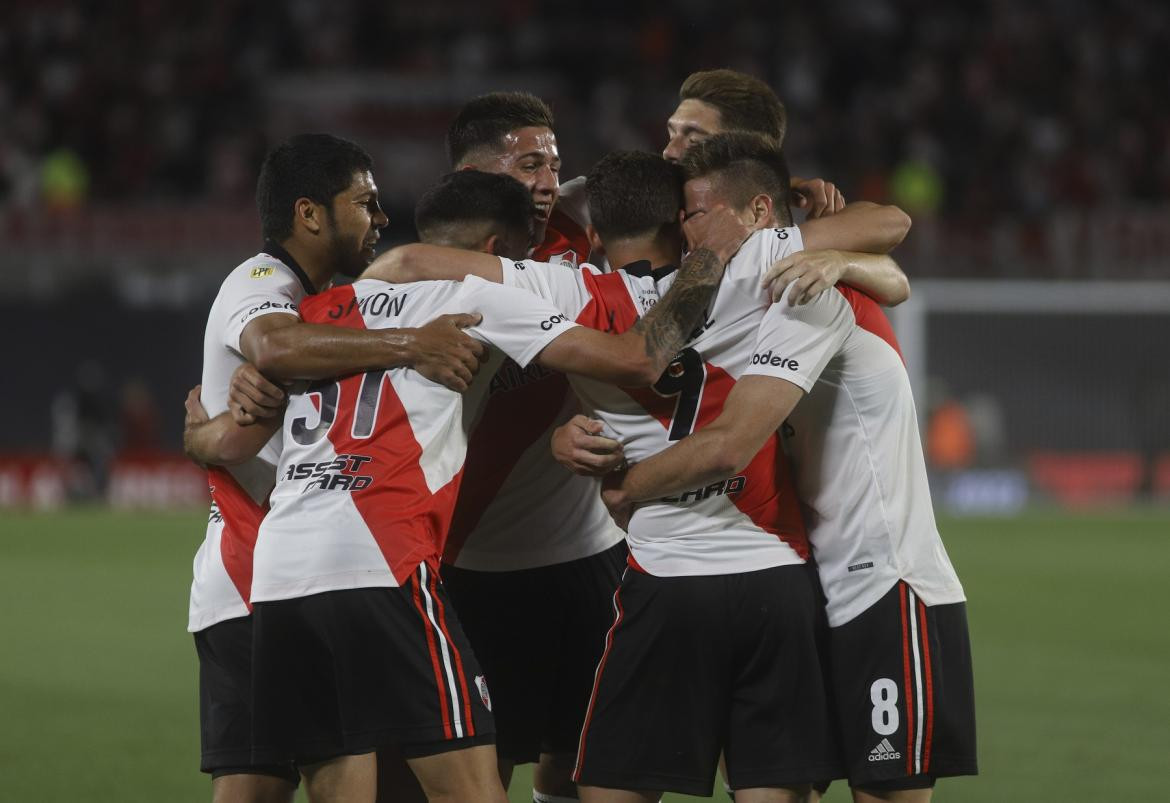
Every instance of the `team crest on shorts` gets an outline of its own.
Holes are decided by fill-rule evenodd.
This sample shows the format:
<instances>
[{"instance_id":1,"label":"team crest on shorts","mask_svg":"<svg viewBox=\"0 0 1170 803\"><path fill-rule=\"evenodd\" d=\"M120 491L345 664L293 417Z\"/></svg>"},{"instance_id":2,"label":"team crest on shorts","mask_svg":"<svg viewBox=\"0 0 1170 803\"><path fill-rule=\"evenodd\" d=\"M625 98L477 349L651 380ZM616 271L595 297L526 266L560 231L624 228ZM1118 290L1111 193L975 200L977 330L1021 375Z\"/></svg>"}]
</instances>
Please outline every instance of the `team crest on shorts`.
<instances>
[{"instance_id":1,"label":"team crest on shorts","mask_svg":"<svg viewBox=\"0 0 1170 803\"><path fill-rule=\"evenodd\" d=\"M477 675L474 679L475 684L479 692L481 701L490 713L492 710L491 700L485 678L481 675Z\"/></svg>"}]
</instances>

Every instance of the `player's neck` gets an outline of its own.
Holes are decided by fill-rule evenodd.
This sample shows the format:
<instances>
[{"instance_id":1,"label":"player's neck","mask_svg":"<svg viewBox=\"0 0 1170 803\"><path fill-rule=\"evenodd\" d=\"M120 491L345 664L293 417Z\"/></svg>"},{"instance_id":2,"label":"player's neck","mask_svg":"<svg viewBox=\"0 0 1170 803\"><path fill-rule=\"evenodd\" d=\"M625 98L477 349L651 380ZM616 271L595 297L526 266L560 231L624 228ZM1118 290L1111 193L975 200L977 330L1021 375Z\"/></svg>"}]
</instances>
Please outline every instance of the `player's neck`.
<instances>
[{"instance_id":1,"label":"player's neck","mask_svg":"<svg viewBox=\"0 0 1170 803\"><path fill-rule=\"evenodd\" d=\"M326 287L332 279L336 271L327 259L317 253L315 249L300 242L295 237L291 237L280 244L297 263L313 285L319 291Z\"/></svg>"},{"instance_id":2,"label":"player's neck","mask_svg":"<svg viewBox=\"0 0 1170 803\"><path fill-rule=\"evenodd\" d=\"M624 238L605 243L605 254L609 264L615 268L635 262L648 260L652 269L678 265L681 258L681 244L676 234L661 232L654 235L648 235L644 237Z\"/></svg>"}]
</instances>

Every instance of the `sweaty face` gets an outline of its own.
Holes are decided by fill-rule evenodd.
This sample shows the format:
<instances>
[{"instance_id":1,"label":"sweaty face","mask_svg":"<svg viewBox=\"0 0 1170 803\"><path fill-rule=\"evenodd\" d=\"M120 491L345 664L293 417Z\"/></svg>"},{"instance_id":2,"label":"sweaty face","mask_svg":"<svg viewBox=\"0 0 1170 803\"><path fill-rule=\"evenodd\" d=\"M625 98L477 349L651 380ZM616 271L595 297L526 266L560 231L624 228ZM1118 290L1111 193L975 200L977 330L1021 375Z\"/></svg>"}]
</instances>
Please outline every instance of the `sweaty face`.
<instances>
[{"instance_id":1,"label":"sweaty face","mask_svg":"<svg viewBox=\"0 0 1170 803\"><path fill-rule=\"evenodd\" d=\"M388 219L379 204L377 188L369 171L363 171L355 174L350 186L334 197L327 218L327 231L330 260L338 272L346 276L357 277L375 258L375 246L380 236L379 230L388 224Z\"/></svg>"},{"instance_id":2,"label":"sweaty face","mask_svg":"<svg viewBox=\"0 0 1170 803\"><path fill-rule=\"evenodd\" d=\"M559 172L561 164L555 136L548 127L525 127L511 131L503 137L503 150L477 160L471 167L488 172L509 175L524 184L530 191L536 208L535 217L535 239L538 244L544 240L550 214L559 194Z\"/></svg>"},{"instance_id":3,"label":"sweaty face","mask_svg":"<svg viewBox=\"0 0 1170 803\"><path fill-rule=\"evenodd\" d=\"M667 122L667 132L668 142L662 153L664 159L671 162L679 162L689 147L709 137L723 132L720 112L716 107L695 99L682 100Z\"/></svg>"}]
</instances>

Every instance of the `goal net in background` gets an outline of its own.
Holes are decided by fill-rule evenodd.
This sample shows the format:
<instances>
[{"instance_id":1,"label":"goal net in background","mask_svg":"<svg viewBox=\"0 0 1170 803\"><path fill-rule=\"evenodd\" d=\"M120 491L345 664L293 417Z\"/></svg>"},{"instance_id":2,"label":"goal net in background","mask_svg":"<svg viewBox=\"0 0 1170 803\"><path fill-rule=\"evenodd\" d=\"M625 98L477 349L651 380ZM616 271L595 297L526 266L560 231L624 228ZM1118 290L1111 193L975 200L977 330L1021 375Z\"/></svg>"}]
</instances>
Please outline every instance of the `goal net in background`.
<instances>
[{"instance_id":1,"label":"goal net in background","mask_svg":"<svg viewBox=\"0 0 1170 803\"><path fill-rule=\"evenodd\" d=\"M1087 506L1170 500L1170 281L969 281L923 280L914 282L913 299L890 312L914 387L937 507L954 512L1015 512L1030 503Z\"/></svg>"}]
</instances>

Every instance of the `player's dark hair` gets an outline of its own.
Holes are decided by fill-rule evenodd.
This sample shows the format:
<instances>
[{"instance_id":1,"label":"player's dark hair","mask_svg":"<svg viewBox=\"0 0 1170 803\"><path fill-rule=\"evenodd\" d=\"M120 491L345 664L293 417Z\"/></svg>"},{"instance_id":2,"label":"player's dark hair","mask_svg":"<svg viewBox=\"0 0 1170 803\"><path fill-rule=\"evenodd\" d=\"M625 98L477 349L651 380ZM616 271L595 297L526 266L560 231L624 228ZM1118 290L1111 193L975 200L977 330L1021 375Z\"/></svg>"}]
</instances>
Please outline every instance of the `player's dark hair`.
<instances>
[{"instance_id":1,"label":"player's dark hair","mask_svg":"<svg viewBox=\"0 0 1170 803\"><path fill-rule=\"evenodd\" d=\"M531 194L522 184L506 174L495 174L474 170L460 170L445 175L418 199L415 209L415 226L423 242L433 242L464 248L474 248L486 232L523 239L528 243L532 242L535 210Z\"/></svg>"},{"instance_id":2,"label":"player's dark hair","mask_svg":"<svg viewBox=\"0 0 1170 803\"><path fill-rule=\"evenodd\" d=\"M710 105L719 110L724 131L745 131L771 137L782 145L786 132L786 109L770 86L755 77L728 69L715 69L692 73L683 83L679 91L679 100L694 99Z\"/></svg>"},{"instance_id":3,"label":"player's dark hair","mask_svg":"<svg viewBox=\"0 0 1170 803\"><path fill-rule=\"evenodd\" d=\"M458 167L469 153L486 148L498 150L502 147L502 139L506 134L519 128L530 127L540 127L553 128L553 115L546 103L535 96L525 92L495 92L480 96L466 103L449 126L447 134L447 149L452 167Z\"/></svg>"},{"instance_id":4,"label":"player's dark hair","mask_svg":"<svg viewBox=\"0 0 1170 803\"><path fill-rule=\"evenodd\" d=\"M776 217L785 227L793 223L788 201L790 188L790 175L782 150L769 138L754 134L736 132L717 135L690 146L681 162L686 181L717 175L731 205L740 208L746 206L756 194L766 193L772 200Z\"/></svg>"},{"instance_id":5,"label":"player's dark hair","mask_svg":"<svg viewBox=\"0 0 1170 803\"><path fill-rule=\"evenodd\" d=\"M272 148L265 156L257 182L256 199L263 237L278 242L285 240L292 234L295 202L300 198L307 198L331 210L331 202L335 196L349 187L356 173L372 170L372 157L356 143L327 134L302 134L294 136Z\"/></svg>"},{"instance_id":6,"label":"player's dark hair","mask_svg":"<svg viewBox=\"0 0 1170 803\"><path fill-rule=\"evenodd\" d=\"M605 156L593 167L586 180L586 192L591 222L603 239L639 236L656 232L665 226L678 225L682 198L683 172L677 164L665 161L660 155L631 151L616 151Z\"/></svg>"}]
</instances>

